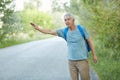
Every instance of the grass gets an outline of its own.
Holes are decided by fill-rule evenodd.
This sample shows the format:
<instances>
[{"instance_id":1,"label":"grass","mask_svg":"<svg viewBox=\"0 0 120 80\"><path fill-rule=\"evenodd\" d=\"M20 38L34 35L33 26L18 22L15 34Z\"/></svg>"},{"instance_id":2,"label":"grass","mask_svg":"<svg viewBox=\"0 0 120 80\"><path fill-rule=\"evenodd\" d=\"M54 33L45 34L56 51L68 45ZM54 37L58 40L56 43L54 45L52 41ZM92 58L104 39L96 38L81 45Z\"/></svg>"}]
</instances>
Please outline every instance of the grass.
<instances>
[{"instance_id":1,"label":"grass","mask_svg":"<svg viewBox=\"0 0 120 80\"><path fill-rule=\"evenodd\" d=\"M115 61L117 62L110 60L105 60L105 58L100 58L99 56L99 61L97 65L92 65L98 74L100 78L100 80L119 80L120 78L119 73L120 75L120 68L119 70L120 66L119 62Z\"/></svg>"},{"instance_id":2,"label":"grass","mask_svg":"<svg viewBox=\"0 0 120 80\"><path fill-rule=\"evenodd\" d=\"M15 45L27 42L30 40L19 40L21 41L15 40L8 40L6 41L2 41L1 46L0 44L0 48L3 48Z\"/></svg>"},{"instance_id":3,"label":"grass","mask_svg":"<svg viewBox=\"0 0 120 80\"><path fill-rule=\"evenodd\" d=\"M43 35L39 37L30 38L24 39L20 38L22 39L18 38L20 39L11 39L4 41L3 40L0 44L0 48L3 48L16 45L28 42L38 40L40 40L52 37L53 36L47 35Z\"/></svg>"},{"instance_id":4,"label":"grass","mask_svg":"<svg viewBox=\"0 0 120 80\"><path fill-rule=\"evenodd\" d=\"M119 77L120 71L120 59L118 59L116 58L120 55L115 54L114 50L112 48L110 49L111 48L108 49L104 47L101 47L101 45L96 45L96 53L98 57L98 63L96 64L93 63L92 56L93 55L89 54L90 63L93 68L97 73L100 79L101 80L120 80L120 75ZM116 55L116 57L114 56L112 55Z\"/></svg>"}]
</instances>

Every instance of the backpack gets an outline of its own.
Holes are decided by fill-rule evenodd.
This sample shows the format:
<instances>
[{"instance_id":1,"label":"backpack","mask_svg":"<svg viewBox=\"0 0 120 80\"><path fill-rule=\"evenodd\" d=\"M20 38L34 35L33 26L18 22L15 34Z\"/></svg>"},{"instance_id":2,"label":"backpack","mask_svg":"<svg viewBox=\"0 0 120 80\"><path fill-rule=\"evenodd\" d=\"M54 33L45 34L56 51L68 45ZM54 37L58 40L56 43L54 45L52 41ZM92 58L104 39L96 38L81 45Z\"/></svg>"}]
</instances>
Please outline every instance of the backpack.
<instances>
[{"instance_id":1,"label":"backpack","mask_svg":"<svg viewBox=\"0 0 120 80\"><path fill-rule=\"evenodd\" d=\"M79 28L80 33L84 39L86 43L86 46L89 53L91 50L90 46L88 42L85 38L85 35L83 30L81 26L79 25L77 25L78 30ZM64 36L66 41L67 41L66 37L67 38L66 36L69 28L67 26L64 30Z\"/></svg>"}]
</instances>

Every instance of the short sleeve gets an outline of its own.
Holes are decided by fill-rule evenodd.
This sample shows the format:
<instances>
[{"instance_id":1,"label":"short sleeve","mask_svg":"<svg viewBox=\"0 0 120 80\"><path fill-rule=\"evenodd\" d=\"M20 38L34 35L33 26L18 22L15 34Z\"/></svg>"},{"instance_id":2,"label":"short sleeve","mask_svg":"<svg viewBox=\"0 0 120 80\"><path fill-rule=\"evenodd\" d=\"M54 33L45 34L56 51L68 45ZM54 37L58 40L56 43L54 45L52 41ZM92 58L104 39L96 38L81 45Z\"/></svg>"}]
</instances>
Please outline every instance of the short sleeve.
<instances>
[{"instance_id":1,"label":"short sleeve","mask_svg":"<svg viewBox=\"0 0 120 80\"><path fill-rule=\"evenodd\" d=\"M62 29L57 29L56 31L59 37L65 38L64 37L64 28Z\"/></svg>"},{"instance_id":2,"label":"short sleeve","mask_svg":"<svg viewBox=\"0 0 120 80\"><path fill-rule=\"evenodd\" d=\"M90 34L88 30L84 27L83 28L83 29L85 36L86 39L90 38Z\"/></svg>"}]
</instances>

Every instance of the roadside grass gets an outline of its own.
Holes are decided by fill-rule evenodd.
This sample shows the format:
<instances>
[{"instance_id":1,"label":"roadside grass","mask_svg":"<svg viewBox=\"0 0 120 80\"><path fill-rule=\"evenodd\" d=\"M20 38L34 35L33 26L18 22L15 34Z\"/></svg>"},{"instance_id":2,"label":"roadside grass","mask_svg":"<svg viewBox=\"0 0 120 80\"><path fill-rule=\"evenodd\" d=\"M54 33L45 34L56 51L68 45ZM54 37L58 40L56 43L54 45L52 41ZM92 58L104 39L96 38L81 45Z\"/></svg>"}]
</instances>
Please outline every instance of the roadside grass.
<instances>
[{"instance_id":1,"label":"roadside grass","mask_svg":"<svg viewBox=\"0 0 120 80\"><path fill-rule=\"evenodd\" d=\"M96 47L96 52L98 59L98 63L96 64L93 63L92 54L93 53L89 53L89 60L90 64L95 71L98 75L100 79L101 80L120 80L120 75L119 77L120 71L120 59L117 59L118 56L120 56L114 53L114 50L112 49L103 48L101 45L96 45L99 43L96 43L95 49ZM112 55L114 55L115 54L116 56L116 57Z\"/></svg>"},{"instance_id":2,"label":"roadside grass","mask_svg":"<svg viewBox=\"0 0 120 80\"><path fill-rule=\"evenodd\" d=\"M24 39L20 38L16 39L17 38L13 39L15 38L11 39L5 41L2 41L0 44L0 48L3 48L16 45L21 44L32 41L46 39L54 36L48 35L40 35L42 36L37 37L39 36L35 37L33 37L29 38L31 37Z\"/></svg>"},{"instance_id":3,"label":"roadside grass","mask_svg":"<svg viewBox=\"0 0 120 80\"><path fill-rule=\"evenodd\" d=\"M100 79L101 80L119 80L120 78L119 73L120 75L120 68L119 70L120 66L120 63L117 61L111 60L113 59L109 60L111 59L106 59L104 56L104 58L99 56L98 54L98 56L99 60L97 64L93 64L93 62L91 58L90 63L92 67L96 72L98 75ZM91 57L92 57L92 56L91 55Z\"/></svg>"}]
</instances>

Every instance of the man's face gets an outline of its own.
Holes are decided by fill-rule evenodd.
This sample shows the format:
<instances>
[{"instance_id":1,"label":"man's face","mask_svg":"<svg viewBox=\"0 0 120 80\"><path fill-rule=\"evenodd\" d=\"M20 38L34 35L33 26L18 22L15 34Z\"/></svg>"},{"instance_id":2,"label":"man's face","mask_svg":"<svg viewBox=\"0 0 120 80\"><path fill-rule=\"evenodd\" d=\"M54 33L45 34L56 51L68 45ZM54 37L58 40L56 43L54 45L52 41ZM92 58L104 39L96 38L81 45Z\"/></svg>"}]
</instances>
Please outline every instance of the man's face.
<instances>
[{"instance_id":1,"label":"man's face","mask_svg":"<svg viewBox=\"0 0 120 80\"><path fill-rule=\"evenodd\" d=\"M66 25L69 27L73 26L74 24L74 19L73 18L69 16L65 16L64 20Z\"/></svg>"}]
</instances>

